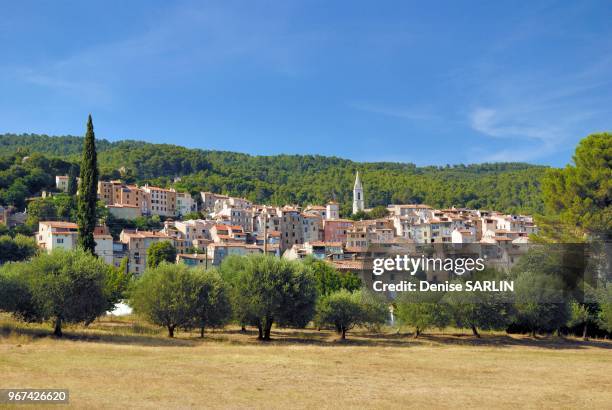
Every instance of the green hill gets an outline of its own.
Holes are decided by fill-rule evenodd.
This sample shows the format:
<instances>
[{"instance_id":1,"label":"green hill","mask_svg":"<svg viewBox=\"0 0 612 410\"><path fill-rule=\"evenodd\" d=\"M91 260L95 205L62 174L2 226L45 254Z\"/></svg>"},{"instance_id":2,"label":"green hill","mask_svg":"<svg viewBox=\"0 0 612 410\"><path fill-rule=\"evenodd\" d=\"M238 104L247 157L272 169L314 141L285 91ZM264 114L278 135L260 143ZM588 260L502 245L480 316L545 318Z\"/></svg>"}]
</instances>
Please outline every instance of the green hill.
<instances>
[{"instance_id":1,"label":"green hill","mask_svg":"<svg viewBox=\"0 0 612 410\"><path fill-rule=\"evenodd\" d=\"M241 153L193 149L167 144L153 144L140 141L117 141L97 140L102 179L120 178L128 182L149 183L197 192L203 190L242 196L259 203L284 204L323 203L333 198L340 202L345 213L349 212L355 170L362 172L367 207L393 203L426 203L437 207L460 206L493 209L510 212L539 212L542 208L539 181L546 168L523 163L490 163L439 167L435 166L419 167L409 163L372 162L364 163L340 158L315 155L290 155L256 156ZM53 182L53 178L42 178L39 171L35 172L39 180L33 185L22 168L42 169L43 173L64 172L68 162L78 163L82 145L82 137L66 136L56 137L28 134L23 135L5 134L0 136L0 203L10 203L8 192L13 184L21 182L27 187L29 195ZM30 156L36 164L22 163L23 156Z\"/></svg>"}]
</instances>

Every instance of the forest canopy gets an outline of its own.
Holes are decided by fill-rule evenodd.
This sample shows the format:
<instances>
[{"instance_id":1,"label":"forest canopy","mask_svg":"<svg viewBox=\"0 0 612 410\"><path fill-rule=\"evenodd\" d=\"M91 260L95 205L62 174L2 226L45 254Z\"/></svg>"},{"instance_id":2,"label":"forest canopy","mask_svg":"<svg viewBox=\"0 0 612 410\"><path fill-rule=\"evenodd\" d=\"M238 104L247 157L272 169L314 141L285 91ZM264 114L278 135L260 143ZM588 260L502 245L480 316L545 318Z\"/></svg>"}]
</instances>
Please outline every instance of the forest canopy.
<instances>
[{"instance_id":1,"label":"forest canopy","mask_svg":"<svg viewBox=\"0 0 612 410\"><path fill-rule=\"evenodd\" d=\"M245 197L257 203L268 203L277 205L323 203L333 198L341 204L344 215L349 215L354 174L358 170L362 173L367 208L394 203L424 203L437 207L466 207L514 212L540 213L543 209L540 193L540 181L547 167L518 163L493 163L418 167L410 163L372 162L362 163L340 158L317 155L289 155L255 156L241 153L184 148L180 146L127 140L111 142L100 138L97 143L101 179L120 179L133 183L150 183L192 192L209 191ZM83 137L66 136L58 137L28 134L19 135L5 134L0 136L0 204L10 204L15 199L21 207L26 197L44 189L53 188L55 173L67 174L71 162L77 164L82 150Z\"/></svg>"}]
</instances>

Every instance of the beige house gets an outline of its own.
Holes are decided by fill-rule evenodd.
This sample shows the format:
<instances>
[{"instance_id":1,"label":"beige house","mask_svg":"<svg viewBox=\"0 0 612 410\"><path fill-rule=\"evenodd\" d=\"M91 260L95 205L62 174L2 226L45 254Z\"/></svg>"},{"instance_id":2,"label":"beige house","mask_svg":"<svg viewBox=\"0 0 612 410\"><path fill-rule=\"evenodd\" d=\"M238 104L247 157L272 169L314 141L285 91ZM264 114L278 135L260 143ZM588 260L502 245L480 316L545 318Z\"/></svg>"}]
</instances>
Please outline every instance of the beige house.
<instances>
[{"instance_id":1,"label":"beige house","mask_svg":"<svg viewBox=\"0 0 612 410\"><path fill-rule=\"evenodd\" d=\"M141 214L148 214L150 211L150 195L146 192L135 185L126 185L121 183L121 181L98 181L98 196L100 200L104 202L107 206L118 205L137 207L140 209Z\"/></svg>"},{"instance_id":2,"label":"beige house","mask_svg":"<svg viewBox=\"0 0 612 410\"><path fill-rule=\"evenodd\" d=\"M295 244L300 244L304 243L304 232L303 227L304 223L302 214L297 208L286 206L278 210L278 212L280 219L280 230L281 234L280 247L281 254L285 250L290 248Z\"/></svg>"},{"instance_id":3,"label":"beige house","mask_svg":"<svg viewBox=\"0 0 612 410\"><path fill-rule=\"evenodd\" d=\"M116 218L128 220L132 220L142 215L141 209L138 205L120 204L115 204L113 205L108 205L106 206L110 214Z\"/></svg>"},{"instance_id":4,"label":"beige house","mask_svg":"<svg viewBox=\"0 0 612 410\"><path fill-rule=\"evenodd\" d=\"M128 268L131 273L141 274L146 269L146 256L148 248L154 243L162 241L169 241L176 247L177 245L173 238L163 233L150 231L139 231L123 230L120 235L120 241L127 246Z\"/></svg>"},{"instance_id":5,"label":"beige house","mask_svg":"<svg viewBox=\"0 0 612 410\"><path fill-rule=\"evenodd\" d=\"M176 191L174 190L146 185L141 189L149 195L150 199L150 214L170 217L174 217L176 214Z\"/></svg>"},{"instance_id":6,"label":"beige house","mask_svg":"<svg viewBox=\"0 0 612 410\"><path fill-rule=\"evenodd\" d=\"M303 242L310 242L319 241L323 239L323 217L319 214L313 214L304 212L302 215L303 219Z\"/></svg>"},{"instance_id":7,"label":"beige house","mask_svg":"<svg viewBox=\"0 0 612 410\"><path fill-rule=\"evenodd\" d=\"M469 230L471 229L454 229L452 233L452 243L456 244L471 243L476 243L476 238L475 229Z\"/></svg>"},{"instance_id":8,"label":"beige house","mask_svg":"<svg viewBox=\"0 0 612 410\"><path fill-rule=\"evenodd\" d=\"M202 209L208 212L214 211L217 200L228 199L229 197L225 195L218 194L209 192L200 192L201 197L202 201Z\"/></svg>"}]
</instances>

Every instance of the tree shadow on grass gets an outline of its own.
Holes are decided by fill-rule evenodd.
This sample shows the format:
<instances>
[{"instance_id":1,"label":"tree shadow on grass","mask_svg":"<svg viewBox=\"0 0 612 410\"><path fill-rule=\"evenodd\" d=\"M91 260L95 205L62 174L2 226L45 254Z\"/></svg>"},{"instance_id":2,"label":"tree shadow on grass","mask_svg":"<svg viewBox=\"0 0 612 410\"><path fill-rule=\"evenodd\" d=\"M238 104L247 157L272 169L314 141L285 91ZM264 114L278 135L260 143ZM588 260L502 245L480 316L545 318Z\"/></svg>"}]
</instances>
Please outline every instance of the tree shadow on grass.
<instances>
[{"instance_id":1,"label":"tree shadow on grass","mask_svg":"<svg viewBox=\"0 0 612 410\"><path fill-rule=\"evenodd\" d=\"M581 349L591 347L608 349L612 349L612 343L604 340L590 340L584 341L573 338L560 337L556 336L539 336L535 338L523 335L518 335L502 334L498 335L482 334L480 338L471 335L458 333L422 334L415 339L413 333L404 333L388 334L373 333L365 335L368 339L381 339L387 341L391 339L416 344L459 346L509 347L516 346L534 347L548 349Z\"/></svg>"},{"instance_id":2,"label":"tree shadow on grass","mask_svg":"<svg viewBox=\"0 0 612 410\"><path fill-rule=\"evenodd\" d=\"M421 346L461 346L506 347L520 346L559 350L570 349L581 349L593 347L607 349L612 349L612 342L603 340L592 340L584 341L571 338L565 338L553 336L540 336L535 338L519 335L493 335L483 334L481 338L463 334L423 334L415 339L411 333L383 333L363 332L347 333L347 338L343 341L336 333L328 331L315 332L306 330L284 331L273 331L271 334L272 340L264 344L275 345L294 345L333 346L397 347L402 348Z\"/></svg>"},{"instance_id":3,"label":"tree shadow on grass","mask_svg":"<svg viewBox=\"0 0 612 410\"><path fill-rule=\"evenodd\" d=\"M238 329L218 329L214 331L207 331L203 339L195 332L181 332L178 338L170 338L162 334L139 334L111 333L97 329L66 329L61 339L56 339L49 330L38 327L0 325L0 338L8 338L12 336L23 336L35 339L46 338L60 340L125 345L134 345L146 347L193 347L209 342L236 345L287 346L293 345L339 347L353 346L360 347L388 347L405 348L421 346L478 346L503 348L517 346L532 347L556 350L594 348L612 349L612 342L603 340L592 340L584 341L572 338L564 338L553 336L542 336L535 338L519 335L497 335L483 334L480 339L471 335L453 333L423 334L415 339L411 333L381 333L361 331L347 332L347 339L343 340L334 332L329 330L294 329L274 329L271 333L272 341L257 341L257 331L249 328L245 331Z\"/></svg>"},{"instance_id":4,"label":"tree shadow on grass","mask_svg":"<svg viewBox=\"0 0 612 410\"><path fill-rule=\"evenodd\" d=\"M179 338L172 338L157 336L132 334L115 334L93 331L86 331L67 329L61 338L55 337L50 330L26 327L12 327L2 326L0 329L0 338L8 338L12 336L23 336L28 337L34 340L39 339L49 339L71 341L77 341L93 343L100 343L124 345L134 345L146 347L187 347L199 345L195 340Z\"/></svg>"}]
</instances>

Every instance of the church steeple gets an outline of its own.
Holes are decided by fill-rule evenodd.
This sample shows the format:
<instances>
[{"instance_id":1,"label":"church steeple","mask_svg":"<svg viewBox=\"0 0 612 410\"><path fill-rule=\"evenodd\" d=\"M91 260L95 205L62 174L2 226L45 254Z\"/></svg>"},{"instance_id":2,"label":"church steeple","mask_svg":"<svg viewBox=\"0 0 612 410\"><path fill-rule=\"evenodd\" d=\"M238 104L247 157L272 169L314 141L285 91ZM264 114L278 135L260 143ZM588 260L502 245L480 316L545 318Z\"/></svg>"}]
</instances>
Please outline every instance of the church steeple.
<instances>
[{"instance_id":1,"label":"church steeple","mask_svg":"<svg viewBox=\"0 0 612 410\"><path fill-rule=\"evenodd\" d=\"M356 177L353 192L353 214L357 213L364 210L365 206L364 205L364 200L363 189L359 174L357 170Z\"/></svg>"}]
</instances>

